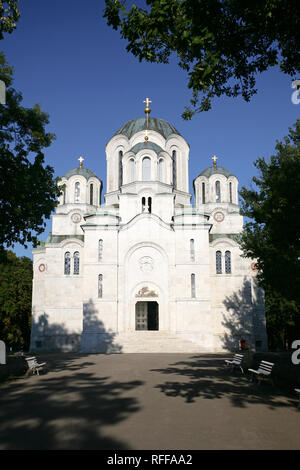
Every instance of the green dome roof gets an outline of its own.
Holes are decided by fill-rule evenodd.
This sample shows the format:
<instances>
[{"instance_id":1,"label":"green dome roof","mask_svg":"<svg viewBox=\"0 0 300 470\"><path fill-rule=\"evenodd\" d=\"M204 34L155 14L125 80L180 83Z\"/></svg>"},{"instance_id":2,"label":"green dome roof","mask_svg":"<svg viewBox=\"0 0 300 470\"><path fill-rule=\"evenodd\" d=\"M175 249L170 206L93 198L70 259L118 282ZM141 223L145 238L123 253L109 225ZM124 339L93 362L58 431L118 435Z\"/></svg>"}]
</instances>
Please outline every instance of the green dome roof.
<instances>
[{"instance_id":1,"label":"green dome roof","mask_svg":"<svg viewBox=\"0 0 300 470\"><path fill-rule=\"evenodd\" d=\"M168 138L171 134L175 134L180 135L180 134L171 124L164 120L150 117L148 125L148 129L155 131L161 134L164 138ZM146 118L140 118L134 119L129 121L118 130L115 135L121 134L126 136L130 139L133 135L140 131L145 130L147 127Z\"/></svg>"},{"instance_id":2,"label":"green dome roof","mask_svg":"<svg viewBox=\"0 0 300 470\"><path fill-rule=\"evenodd\" d=\"M84 176L87 180L92 177L99 179L93 172L88 169L84 167L78 167L68 170L64 176L67 180L68 179L72 176L77 175Z\"/></svg>"},{"instance_id":3,"label":"green dome roof","mask_svg":"<svg viewBox=\"0 0 300 470\"><path fill-rule=\"evenodd\" d=\"M130 151L136 154L136 152L137 154L140 150L145 149L153 150L158 154L164 150L158 145L152 142L148 141L149 142L142 142L138 143L131 148Z\"/></svg>"},{"instance_id":4,"label":"green dome roof","mask_svg":"<svg viewBox=\"0 0 300 470\"><path fill-rule=\"evenodd\" d=\"M199 176L206 176L208 179L211 175L216 174L221 174L228 178L228 177L233 176L226 168L219 166L213 167L215 166L212 166L205 169L205 170L201 172Z\"/></svg>"}]
</instances>

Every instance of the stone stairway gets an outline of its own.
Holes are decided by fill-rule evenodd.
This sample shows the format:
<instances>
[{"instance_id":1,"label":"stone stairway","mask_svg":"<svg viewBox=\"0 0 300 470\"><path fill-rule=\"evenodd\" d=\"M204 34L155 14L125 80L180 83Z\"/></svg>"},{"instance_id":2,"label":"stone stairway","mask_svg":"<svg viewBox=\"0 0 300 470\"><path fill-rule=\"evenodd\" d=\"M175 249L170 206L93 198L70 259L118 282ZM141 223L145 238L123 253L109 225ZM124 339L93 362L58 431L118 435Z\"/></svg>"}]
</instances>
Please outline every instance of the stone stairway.
<instances>
[{"instance_id":1,"label":"stone stairway","mask_svg":"<svg viewBox=\"0 0 300 470\"><path fill-rule=\"evenodd\" d=\"M183 339L173 333L161 331L135 331L133 332L119 333L115 336L112 348L116 345L120 353L193 353L208 352L208 350L189 340Z\"/></svg>"}]
</instances>

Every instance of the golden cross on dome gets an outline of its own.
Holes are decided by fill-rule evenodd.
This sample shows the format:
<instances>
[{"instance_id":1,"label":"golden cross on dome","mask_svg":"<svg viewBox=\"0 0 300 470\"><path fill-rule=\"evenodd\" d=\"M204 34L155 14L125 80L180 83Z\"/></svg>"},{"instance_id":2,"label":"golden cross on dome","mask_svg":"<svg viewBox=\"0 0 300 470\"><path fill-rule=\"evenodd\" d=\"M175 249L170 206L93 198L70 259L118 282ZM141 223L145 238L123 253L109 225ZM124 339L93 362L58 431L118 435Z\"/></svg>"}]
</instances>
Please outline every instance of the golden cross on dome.
<instances>
[{"instance_id":1,"label":"golden cross on dome","mask_svg":"<svg viewBox=\"0 0 300 470\"><path fill-rule=\"evenodd\" d=\"M218 156L217 158L215 154L212 158L214 167L216 167L216 162L218 158Z\"/></svg>"},{"instance_id":2,"label":"golden cross on dome","mask_svg":"<svg viewBox=\"0 0 300 470\"><path fill-rule=\"evenodd\" d=\"M153 102L148 98L145 98L147 99L142 102L146 104L145 110L144 110L146 114L149 114L151 110L149 104Z\"/></svg>"},{"instance_id":3,"label":"golden cross on dome","mask_svg":"<svg viewBox=\"0 0 300 470\"><path fill-rule=\"evenodd\" d=\"M146 106L144 110L146 114L146 126L145 141L148 142L149 138L147 134L148 126L149 112L150 114L151 109L149 105L152 101L148 98L145 98L147 99L142 102L146 104Z\"/></svg>"},{"instance_id":4,"label":"golden cross on dome","mask_svg":"<svg viewBox=\"0 0 300 470\"><path fill-rule=\"evenodd\" d=\"M82 163L84 160L84 159L81 155L78 159L80 163L80 168L82 168Z\"/></svg>"}]
</instances>

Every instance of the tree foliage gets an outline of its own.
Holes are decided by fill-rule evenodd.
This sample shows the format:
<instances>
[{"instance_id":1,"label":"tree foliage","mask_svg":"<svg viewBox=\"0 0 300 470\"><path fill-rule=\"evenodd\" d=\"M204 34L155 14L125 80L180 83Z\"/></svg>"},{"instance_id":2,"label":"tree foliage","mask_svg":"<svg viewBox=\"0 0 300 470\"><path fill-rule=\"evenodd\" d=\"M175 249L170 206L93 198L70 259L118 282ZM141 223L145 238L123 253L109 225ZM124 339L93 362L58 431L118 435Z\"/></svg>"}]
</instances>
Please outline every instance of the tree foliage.
<instances>
[{"instance_id":1,"label":"tree foliage","mask_svg":"<svg viewBox=\"0 0 300 470\"><path fill-rule=\"evenodd\" d=\"M106 7L103 13L108 25L120 30L121 35L128 43L126 49L140 60L159 63L168 63L172 54L177 54L179 66L188 73L188 86L192 91L191 105L186 108L183 114L184 119L190 119L195 113L210 109L212 98L223 95L234 97L241 95L248 102L256 91L256 75L277 64L284 73L294 76L300 69L299 47L300 43L300 27L299 23L300 7L298 0L268 0L264 1L256 0L175 0L146 0L144 9L133 4L128 11L121 0L106 0Z\"/></svg>"},{"instance_id":2,"label":"tree foliage","mask_svg":"<svg viewBox=\"0 0 300 470\"><path fill-rule=\"evenodd\" d=\"M18 258L12 251L5 251L5 257L1 257L0 268L0 339L4 341L9 347L18 348L23 347L27 349L29 345L30 337L31 313L32 283L32 262L29 258L25 257Z\"/></svg>"},{"instance_id":3,"label":"tree foliage","mask_svg":"<svg viewBox=\"0 0 300 470\"><path fill-rule=\"evenodd\" d=\"M0 40L3 39L4 33L11 33L16 27L16 22L18 21L20 14L18 7L19 0L8 0L4 1L0 0Z\"/></svg>"},{"instance_id":4,"label":"tree foliage","mask_svg":"<svg viewBox=\"0 0 300 470\"><path fill-rule=\"evenodd\" d=\"M245 256L256 259L259 283L265 289L267 301L267 310L269 314L268 325L274 331L278 331L281 324L281 330L286 330L295 324L300 314L300 291L299 287L300 271L300 200L299 196L300 180L300 120L296 121L295 127L289 129L289 135L276 145L277 154L270 156L270 161L266 162L264 158L258 158L255 165L259 172L259 176L253 178L254 188L248 189L243 187L240 192L242 200L241 209L242 214L250 219L245 225L241 240L241 247Z\"/></svg>"},{"instance_id":5,"label":"tree foliage","mask_svg":"<svg viewBox=\"0 0 300 470\"><path fill-rule=\"evenodd\" d=\"M0 248L12 246L17 242L26 246L27 242L37 243L37 236L44 231L45 224L44 217L49 218L51 213L57 204L57 197L60 191L53 177L54 171L52 167L44 165L44 148L49 147L55 136L44 129L49 122L47 114L42 111L39 104L27 109L21 105L22 97L12 86L12 69L6 62L4 55L0 52L0 79L6 83L6 105L0 105L0 150L1 154L0 165Z\"/></svg>"},{"instance_id":6,"label":"tree foliage","mask_svg":"<svg viewBox=\"0 0 300 470\"><path fill-rule=\"evenodd\" d=\"M266 316L266 324L268 337L269 347L272 350L284 350L289 347L290 347L293 341L300 338L300 312L299 305L296 301L287 299L277 292L266 286L265 296Z\"/></svg>"}]
</instances>

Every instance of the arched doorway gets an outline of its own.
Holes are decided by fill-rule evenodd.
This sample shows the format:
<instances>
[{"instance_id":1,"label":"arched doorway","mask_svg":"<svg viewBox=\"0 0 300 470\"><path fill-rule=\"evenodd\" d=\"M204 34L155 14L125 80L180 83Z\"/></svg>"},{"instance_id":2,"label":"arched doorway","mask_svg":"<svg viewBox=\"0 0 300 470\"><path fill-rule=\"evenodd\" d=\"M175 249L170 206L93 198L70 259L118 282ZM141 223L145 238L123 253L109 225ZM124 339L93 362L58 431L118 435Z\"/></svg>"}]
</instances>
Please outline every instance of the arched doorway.
<instances>
[{"instance_id":1,"label":"arched doorway","mask_svg":"<svg viewBox=\"0 0 300 470\"><path fill-rule=\"evenodd\" d=\"M152 331L159 330L159 307L158 302L154 301L137 301L135 309L135 330L147 330Z\"/></svg>"}]
</instances>

